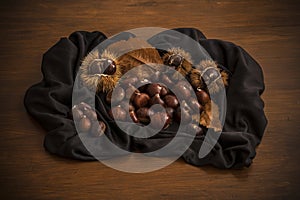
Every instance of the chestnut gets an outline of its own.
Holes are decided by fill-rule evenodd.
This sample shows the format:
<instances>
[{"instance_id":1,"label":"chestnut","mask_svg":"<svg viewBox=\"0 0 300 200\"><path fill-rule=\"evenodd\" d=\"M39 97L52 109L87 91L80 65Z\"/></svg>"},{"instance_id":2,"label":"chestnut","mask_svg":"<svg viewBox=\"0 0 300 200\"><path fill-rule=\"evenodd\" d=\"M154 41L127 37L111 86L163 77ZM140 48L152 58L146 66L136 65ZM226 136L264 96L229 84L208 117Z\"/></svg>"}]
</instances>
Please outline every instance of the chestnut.
<instances>
[{"instance_id":1,"label":"chestnut","mask_svg":"<svg viewBox=\"0 0 300 200\"><path fill-rule=\"evenodd\" d=\"M151 107L152 105L156 104L159 104L163 106L165 106L165 104L163 100L161 99L159 94L154 95L152 98L151 98L149 102Z\"/></svg>"},{"instance_id":2,"label":"chestnut","mask_svg":"<svg viewBox=\"0 0 300 200\"><path fill-rule=\"evenodd\" d=\"M121 107L127 112L134 111L135 109L133 105L131 104L133 103L130 103L123 101L120 103L120 107Z\"/></svg>"},{"instance_id":3,"label":"chestnut","mask_svg":"<svg viewBox=\"0 0 300 200\"><path fill-rule=\"evenodd\" d=\"M156 71L153 75L152 77L151 75L151 78L152 82L156 82L159 81L161 74L161 72L160 71Z\"/></svg>"},{"instance_id":4,"label":"chestnut","mask_svg":"<svg viewBox=\"0 0 300 200\"><path fill-rule=\"evenodd\" d=\"M111 75L115 73L116 71L116 67L115 62L109 59L96 59L92 61L88 68L89 75L90 74L104 74ZM103 70L105 67L106 69L103 72Z\"/></svg>"},{"instance_id":5,"label":"chestnut","mask_svg":"<svg viewBox=\"0 0 300 200\"><path fill-rule=\"evenodd\" d=\"M200 114L202 112L204 108L203 107L198 101L197 99L193 98L191 98L189 102L189 105L191 109L195 111L198 110L199 110Z\"/></svg>"},{"instance_id":6,"label":"chestnut","mask_svg":"<svg viewBox=\"0 0 300 200\"><path fill-rule=\"evenodd\" d=\"M192 119L192 118L188 110L183 108L178 107L176 110L175 115L175 121L179 123L186 124L190 123Z\"/></svg>"},{"instance_id":7,"label":"chestnut","mask_svg":"<svg viewBox=\"0 0 300 200\"><path fill-rule=\"evenodd\" d=\"M108 104L111 104L112 95L112 91L110 91L106 94L105 99Z\"/></svg>"},{"instance_id":8,"label":"chestnut","mask_svg":"<svg viewBox=\"0 0 300 200\"><path fill-rule=\"evenodd\" d=\"M136 77L129 77L125 79L123 79L122 84L123 85L125 86L123 87L129 87L130 85L134 85L133 86L138 82L138 78Z\"/></svg>"},{"instance_id":9,"label":"chestnut","mask_svg":"<svg viewBox=\"0 0 300 200\"><path fill-rule=\"evenodd\" d=\"M116 72L116 66L114 62L115 61L109 60L111 59L106 59L103 65L104 69L106 66L105 72L104 70L103 74L112 75Z\"/></svg>"},{"instance_id":10,"label":"chestnut","mask_svg":"<svg viewBox=\"0 0 300 200\"><path fill-rule=\"evenodd\" d=\"M166 129L170 124L170 117L164 112L158 112L154 114L153 115L151 118L151 122L150 124L152 128L158 129L162 127L163 125L163 129Z\"/></svg>"},{"instance_id":11,"label":"chestnut","mask_svg":"<svg viewBox=\"0 0 300 200\"><path fill-rule=\"evenodd\" d=\"M75 105L74 107L77 107L82 110L85 108L90 109L92 109L90 105L84 102L79 103L77 106Z\"/></svg>"},{"instance_id":12,"label":"chestnut","mask_svg":"<svg viewBox=\"0 0 300 200\"><path fill-rule=\"evenodd\" d=\"M132 101L134 98L137 92L138 94L139 92L137 89L137 88L130 84L127 89L126 88L125 95L126 99L130 99Z\"/></svg>"},{"instance_id":13,"label":"chestnut","mask_svg":"<svg viewBox=\"0 0 300 200\"><path fill-rule=\"evenodd\" d=\"M140 85L143 85L138 88L141 92L145 92L145 91L147 88L150 83L151 85L151 83L148 79L144 79L140 81Z\"/></svg>"},{"instance_id":14,"label":"chestnut","mask_svg":"<svg viewBox=\"0 0 300 200\"><path fill-rule=\"evenodd\" d=\"M200 103L203 105L209 102L210 100L210 98L208 94L203 90L199 87L196 89L196 95L199 102Z\"/></svg>"},{"instance_id":15,"label":"chestnut","mask_svg":"<svg viewBox=\"0 0 300 200\"><path fill-rule=\"evenodd\" d=\"M160 94L162 88L161 85L160 85L156 83L152 84L149 84L147 87L146 91L150 97L151 97L157 94Z\"/></svg>"},{"instance_id":16,"label":"chestnut","mask_svg":"<svg viewBox=\"0 0 300 200\"><path fill-rule=\"evenodd\" d=\"M164 97L164 101L168 107L174 108L174 109L178 107L179 103L176 97L177 96L171 95L167 95Z\"/></svg>"},{"instance_id":17,"label":"chestnut","mask_svg":"<svg viewBox=\"0 0 300 200\"><path fill-rule=\"evenodd\" d=\"M190 88L185 85L186 84L181 84L179 81L179 84L176 84L176 91L179 93L177 94L181 96L179 97L186 99L190 98L191 94L189 89Z\"/></svg>"},{"instance_id":18,"label":"chestnut","mask_svg":"<svg viewBox=\"0 0 300 200\"><path fill-rule=\"evenodd\" d=\"M153 115L154 113L153 111L145 107L141 108L140 108L136 111L136 115L139 121L143 123L149 123L150 119L150 115Z\"/></svg>"},{"instance_id":19,"label":"chestnut","mask_svg":"<svg viewBox=\"0 0 300 200\"><path fill-rule=\"evenodd\" d=\"M183 57L181 55L177 54L173 54L171 55L170 55L168 59L168 63L167 64L171 66L174 66L176 68L181 65L183 61Z\"/></svg>"},{"instance_id":20,"label":"chestnut","mask_svg":"<svg viewBox=\"0 0 300 200\"><path fill-rule=\"evenodd\" d=\"M92 121L96 121L97 119L97 113L94 111L90 109L84 108L84 115L88 116L86 117L88 118Z\"/></svg>"},{"instance_id":21,"label":"chestnut","mask_svg":"<svg viewBox=\"0 0 300 200\"><path fill-rule=\"evenodd\" d=\"M116 120L123 121L127 120L126 119L126 111L122 108L119 106L115 106L117 107L113 107L109 112L109 115Z\"/></svg>"},{"instance_id":22,"label":"chestnut","mask_svg":"<svg viewBox=\"0 0 300 200\"><path fill-rule=\"evenodd\" d=\"M134 102L135 106L139 108L144 107L147 105L150 99L149 95L145 93L138 93L135 95Z\"/></svg>"},{"instance_id":23,"label":"chestnut","mask_svg":"<svg viewBox=\"0 0 300 200\"><path fill-rule=\"evenodd\" d=\"M166 112L171 119L172 119L175 111L173 108L169 107L167 107L166 110Z\"/></svg>"},{"instance_id":24,"label":"chestnut","mask_svg":"<svg viewBox=\"0 0 300 200\"><path fill-rule=\"evenodd\" d=\"M213 68L208 68L210 69L207 69L205 73L204 73L202 77L203 77L204 82L208 85L213 81L217 79L220 75L219 71L217 69Z\"/></svg>"},{"instance_id":25,"label":"chestnut","mask_svg":"<svg viewBox=\"0 0 300 200\"><path fill-rule=\"evenodd\" d=\"M130 117L134 123L138 123L139 121L134 111L130 111L129 114Z\"/></svg>"},{"instance_id":26,"label":"chestnut","mask_svg":"<svg viewBox=\"0 0 300 200\"><path fill-rule=\"evenodd\" d=\"M95 137L99 137L99 136L103 135L106 129L106 126L104 122L102 121L98 121L100 122L96 121L98 122L93 123L90 131L90 134Z\"/></svg>"},{"instance_id":27,"label":"chestnut","mask_svg":"<svg viewBox=\"0 0 300 200\"><path fill-rule=\"evenodd\" d=\"M91 122L84 114L83 117L79 122L79 127L80 131L85 132L89 131L89 130L91 127Z\"/></svg>"},{"instance_id":28,"label":"chestnut","mask_svg":"<svg viewBox=\"0 0 300 200\"><path fill-rule=\"evenodd\" d=\"M199 136L204 134L204 132L202 128L198 125L196 124L189 124L188 128L192 130L196 133L196 136Z\"/></svg>"},{"instance_id":29,"label":"chestnut","mask_svg":"<svg viewBox=\"0 0 300 200\"><path fill-rule=\"evenodd\" d=\"M165 86L160 86L162 87L160 92L160 96L163 97L169 93L169 91L167 87Z\"/></svg>"},{"instance_id":30,"label":"chestnut","mask_svg":"<svg viewBox=\"0 0 300 200\"><path fill-rule=\"evenodd\" d=\"M76 106L77 107L73 107L72 112L73 119L76 121L79 121L83 116L83 112Z\"/></svg>"},{"instance_id":31,"label":"chestnut","mask_svg":"<svg viewBox=\"0 0 300 200\"><path fill-rule=\"evenodd\" d=\"M117 103L123 100L125 96L125 92L123 88L121 87L116 87L113 92L114 93L118 94L114 96L116 98L112 99L113 103Z\"/></svg>"},{"instance_id":32,"label":"chestnut","mask_svg":"<svg viewBox=\"0 0 300 200\"><path fill-rule=\"evenodd\" d=\"M168 86L171 86L173 83L169 76L165 75L167 74L162 74L161 77L161 82Z\"/></svg>"},{"instance_id":33,"label":"chestnut","mask_svg":"<svg viewBox=\"0 0 300 200\"><path fill-rule=\"evenodd\" d=\"M184 99L181 103L181 108L187 111L188 112L192 111L191 110L191 108L185 100Z\"/></svg>"}]
</instances>

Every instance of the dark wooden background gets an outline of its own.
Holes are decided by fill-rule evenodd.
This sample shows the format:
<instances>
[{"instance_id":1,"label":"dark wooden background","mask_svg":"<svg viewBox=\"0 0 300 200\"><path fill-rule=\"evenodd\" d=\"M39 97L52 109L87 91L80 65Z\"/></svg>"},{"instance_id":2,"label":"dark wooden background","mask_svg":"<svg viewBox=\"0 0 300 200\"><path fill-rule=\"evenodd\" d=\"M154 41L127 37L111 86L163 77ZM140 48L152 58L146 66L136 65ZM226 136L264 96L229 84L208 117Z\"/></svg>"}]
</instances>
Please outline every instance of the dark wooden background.
<instances>
[{"instance_id":1,"label":"dark wooden background","mask_svg":"<svg viewBox=\"0 0 300 200\"><path fill-rule=\"evenodd\" d=\"M0 50L1 66L0 83L1 87L0 98L1 107L0 118L0 183L0 199L143 199L274 199L295 199L300 197L299 162L300 153L299 149L300 129L299 121L300 95L299 78L300 72L299 61L300 45L300 1L274 1L270 0L254 1L233 1L194 0L150 1L145 0L111 1L82 0L78 1L31 1L10 1L0 1ZM257 150L257 155L252 166L242 170L222 170L207 166L199 168L187 164L180 160L161 170L145 174L129 174L113 170L97 162L82 162L60 158L48 154L43 147L44 130L28 116L23 106L23 96L28 87L42 78L40 68L43 53L61 37L67 36L72 32L78 30L100 30L109 36L125 30L145 26L154 26L167 28L182 27L194 27L200 29L210 38L217 38L234 42L247 50L261 65L265 74L266 90L263 96L266 106L265 110L269 121L262 143Z\"/></svg>"}]
</instances>

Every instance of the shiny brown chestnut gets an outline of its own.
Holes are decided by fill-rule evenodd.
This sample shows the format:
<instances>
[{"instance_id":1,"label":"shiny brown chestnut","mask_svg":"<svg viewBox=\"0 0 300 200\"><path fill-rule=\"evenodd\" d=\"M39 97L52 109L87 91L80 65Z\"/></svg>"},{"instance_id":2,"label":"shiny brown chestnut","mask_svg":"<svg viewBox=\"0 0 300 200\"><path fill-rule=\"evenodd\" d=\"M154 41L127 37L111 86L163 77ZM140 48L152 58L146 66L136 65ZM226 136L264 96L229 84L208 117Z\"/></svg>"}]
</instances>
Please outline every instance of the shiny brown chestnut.
<instances>
[{"instance_id":1,"label":"shiny brown chestnut","mask_svg":"<svg viewBox=\"0 0 300 200\"><path fill-rule=\"evenodd\" d=\"M169 95L169 89L165 86L161 85L163 86L161 86L162 88L160 92L160 96L163 97L167 95L168 93Z\"/></svg>"},{"instance_id":2,"label":"shiny brown chestnut","mask_svg":"<svg viewBox=\"0 0 300 200\"><path fill-rule=\"evenodd\" d=\"M131 102L127 103L129 102L122 101L121 103L120 101L120 106L127 112L134 111L135 109Z\"/></svg>"},{"instance_id":3,"label":"shiny brown chestnut","mask_svg":"<svg viewBox=\"0 0 300 200\"><path fill-rule=\"evenodd\" d=\"M173 108L169 107L167 107L166 110L166 112L170 118L171 119L172 119L175 112L175 110Z\"/></svg>"},{"instance_id":4,"label":"shiny brown chestnut","mask_svg":"<svg viewBox=\"0 0 300 200\"><path fill-rule=\"evenodd\" d=\"M148 79L144 79L140 81L139 84L140 85L142 85L138 88L141 92L145 92L149 84L151 84L151 83Z\"/></svg>"},{"instance_id":5,"label":"shiny brown chestnut","mask_svg":"<svg viewBox=\"0 0 300 200\"><path fill-rule=\"evenodd\" d=\"M186 124L190 123L192 119L192 118L188 110L186 109L184 109L179 107L176 109L175 116L175 121L179 123Z\"/></svg>"},{"instance_id":6,"label":"shiny brown chestnut","mask_svg":"<svg viewBox=\"0 0 300 200\"><path fill-rule=\"evenodd\" d=\"M164 128L162 129L166 129L170 124L170 120L171 121L169 116L164 112L156 112L158 113L154 113L151 118L151 122L150 124L152 128L158 129L162 127Z\"/></svg>"},{"instance_id":7,"label":"shiny brown chestnut","mask_svg":"<svg viewBox=\"0 0 300 200\"><path fill-rule=\"evenodd\" d=\"M157 104L164 106L165 106L165 104L163 100L161 98L159 94L154 95L152 98L151 98L149 102L150 106Z\"/></svg>"},{"instance_id":8,"label":"shiny brown chestnut","mask_svg":"<svg viewBox=\"0 0 300 200\"><path fill-rule=\"evenodd\" d=\"M152 77L151 75L151 78L152 82L156 82L159 81L161 74L161 72L160 71L156 71L153 75Z\"/></svg>"},{"instance_id":9,"label":"shiny brown chestnut","mask_svg":"<svg viewBox=\"0 0 300 200\"><path fill-rule=\"evenodd\" d=\"M92 121L96 121L97 119L97 113L93 110L85 108L84 108L83 112L87 117L88 118Z\"/></svg>"},{"instance_id":10,"label":"shiny brown chestnut","mask_svg":"<svg viewBox=\"0 0 300 200\"><path fill-rule=\"evenodd\" d=\"M171 95L167 95L164 97L164 101L168 108L169 107L174 108L174 109L178 107L179 103L176 97L177 96Z\"/></svg>"},{"instance_id":11,"label":"shiny brown chestnut","mask_svg":"<svg viewBox=\"0 0 300 200\"><path fill-rule=\"evenodd\" d=\"M134 101L132 100L134 99L136 94L141 92L137 89L137 88L130 84L126 90L125 93L125 97L126 99L130 99L130 101Z\"/></svg>"},{"instance_id":12,"label":"shiny brown chestnut","mask_svg":"<svg viewBox=\"0 0 300 200\"><path fill-rule=\"evenodd\" d=\"M190 87L188 87L184 84L179 84L181 83L177 84L176 85L176 92L178 92L178 95L182 98L186 99L190 98L191 94L189 88Z\"/></svg>"},{"instance_id":13,"label":"shiny brown chestnut","mask_svg":"<svg viewBox=\"0 0 300 200\"><path fill-rule=\"evenodd\" d=\"M156 83L152 84L150 84L147 86L146 93L151 97L152 97L157 94L161 94L160 93L162 89L162 86Z\"/></svg>"},{"instance_id":14,"label":"shiny brown chestnut","mask_svg":"<svg viewBox=\"0 0 300 200\"><path fill-rule=\"evenodd\" d=\"M149 123L150 121L150 116L154 114L153 110L149 109L145 107L141 108L140 108L136 111L136 115L139 121L143 123Z\"/></svg>"},{"instance_id":15,"label":"shiny brown chestnut","mask_svg":"<svg viewBox=\"0 0 300 200\"><path fill-rule=\"evenodd\" d=\"M79 103L80 104L73 106L76 107L77 107L82 110L85 108L90 109L92 109L90 105L84 102L83 102Z\"/></svg>"},{"instance_id":16,"label":"shiny brown chestnut","mask_svg":"<svg viewBox=\"0 0 300 200\"><path fill-rule=\"evenodd\" d=\"M138 78L136 77L130 77L123 79L122 84L122 86L123 84L125 88L129 87L130 85L134 86L138 81Z\"/></svg>"},{"instance_id":17,"label":"shiny brown chestnut","mask_svg":"<svg viewBox=\"0 0 300 200\"><path fill-rule=\"evenodd\" d=\"M85 132L89 131L91 127L91 122L84 114L83 117L79 122L79 127L80 131Z\"/></svg>"},{"instance_id":18,"label":"shiny brown chestnut","mask_svg":"<svg viewBox=\"0 0 300 200\"><path fill-rule=\"evenodd\" d=\"M115 61L113 61L109 59L107 59L105 63L104 61L104 67L106 67L105 72L104 70L103 74L112 75L116 72L116 66L114 62Z\"/></svg>"},{"instance_id":19,"label":"shiny brown chestnut","mask_svg":"<svg viewBox=\"0 0 300 200\"><path fill-rule=\"evenodd\" d=\"M196 136L199 136L204 134L204 131L203 130L199 125L195 124L189 124L188 128L189 126L189 129L193 130L196 134Z\"/></svg>"},{"instance_id":20,"label":"shiny brown chestnut","mask_svg":"<svg viewBox=\"0 0 300 200\"><path fill-rule=\"evenodd\" d=\"M189 112L191 111L191 108L188 103L184 100L181 102L181 108L186 111Z\"/></svg>"},{"instance_id":21,"label":"shiny brown chestnut","mask_svg":"<svg viewBox=\"0 0 300 200\"><path fill-rule=\"evenodd\" d=\"M170 86L174 83L173 82L168 75L164 74L162 74L161 77L161 82L166 85L169 86Z\"/></svg>"},{"instance_id":22,"label":"shiny brown chestnut","mask_svg":"<svg viewBox=\"0 0 300 200\"><path fill-rule=\"evenodd\" d=\"M183 85L188 89L192 90L192 88L189 82L185 79L183 80L181 80L176 83L178 85Z\"/></svg>"},{"instance_id":23,"label":"shiny brown chestnut","mask_svg":"<svg viewBox=\"0 0 300 200\"><path fill-rule=\"evenodd\" d=\"M203 107L198 101L197 99L193 98L191 98L189 102L189 105L191 109L195 111L198 110L200 111L200 114L202 112L204 108Z\"/></svg>"},{"instance_id":24,"label":"shiny brown chestnut","mask_svg":"<svg viewBox=\"0 0 300 200\"><path fill-rule=\"evenodd\" d=\"M75 121L79 121L83 116L83 114L82 110L80 110L76 105L74 108L73 106L72 113L73 118Z\"/></svg>"},{"instance_id":25,"label":"shiny brown chestnut","mask_svg":"<svg viewBox=\"0 0 300 200\"><path fill-rule=\"evenodd\" d=\"M96 121L98 122L93 123L90 131L90 134L95 137L99 137L99 136L103 135L106 129L106 126L104 122L102 121L98 121L100 122Z\"/></svg>"},{"instance_id":26,"label":"shiny brown chestnut","mask_svg":"<svg viewBox=\"0 0 300 200\"><path fill-rule=\"evenodd\" d=\"M138 108L145 107L148 103L150 99L149 95L145 93L137 93L135 96L134 100L133 100L136 107Z\"/></svg>"},{"instance_id":27,"label":"shiny brown chestnut","mask_svg":"<svg viewBox=\"0 0 300 200\"><path fill-rule=\"evenodd\" d=\"M203 90L199 87L196 89L196 95L199 102L199 103L203 105L209 102L210 100L210 98L208 94Z\"/></svg>"},{"instance_id":28,"label":"shiny brown chestnut","mask_svg":"<svg viewBox=\"0 0 300 200\"><path fill-rule=\"evenodd\" d=\"M106 94L105 99L108 104L111 104L112 95L112 91L110 91Z\"/></svg>"},{"instance_id":29,"label":"shiny brown chestnut","mask_svg":"<svg viewBox=\"0 0 300 200\"><path fill-rule=\"evenodd\" d=\"M113 91L114 94L116 94L114 97L114 99L111 99L112 103L115 104L123 100L125 96L125 92L123 88L121 87L116 87Z\"/></svg>"},{"instance_id":30,"label":"shiny brown chestnut","mask_svg":"<svg viewBox=\"0 0 300 200\"><path fill-rule=\"evenodd\" d=\"M129 114L130 117L134 123L139 123L139 120L136 115L134 111L130 111Z\"/></svg>"},{"instance_id":31,"label":"shiny brown chestnut","mask_svg":"<svg viewBox=\"0 0 300 200\"><path fill-rule=\"evenodd\" d=\"M114 118L115 120L124 121L126 120L126 111L122 108L119 106L115 106L117 107L113 107L109 112L110 117Z\"/></svg>"},{"instance_id":32,"label":"shiny brown chestnut","mask_svg":"<svg viewBox=\"0 0 300 200\"><path fill-rule=\"evenodd\" d=\"M181 55L177 54L173 54L169 56L168 61L168 65L173 66L176 68L181 65L183 61L183 57Z\"/></svg>"}]
</instances>

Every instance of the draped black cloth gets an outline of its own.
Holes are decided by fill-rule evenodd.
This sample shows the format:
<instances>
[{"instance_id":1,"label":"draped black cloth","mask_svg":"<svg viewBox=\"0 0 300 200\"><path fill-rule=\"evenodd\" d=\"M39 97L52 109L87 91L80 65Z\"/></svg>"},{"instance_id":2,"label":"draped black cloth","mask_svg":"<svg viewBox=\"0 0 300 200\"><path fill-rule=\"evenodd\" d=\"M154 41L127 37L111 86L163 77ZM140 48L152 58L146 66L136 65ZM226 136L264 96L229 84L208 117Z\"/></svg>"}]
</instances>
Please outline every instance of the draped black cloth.
<instances>
[{"instance_id":1,"label":"draped black cloth","mask_svg":"<svg viewBox=\"0 0 300 200\"><path fill-rule=\"evenodd\" d=\"M194 165L200 166L209 164L221 168L239 168L250 165L256 153L255 149L261 141L267 122L264 112L264 103L260 97L264 90L264 82L262 70L257 62L242 48L230 42L213 39L208 39L198 30L190 28L180 28L175 30L188 36L200 43L214 60L222 66L231 74L229 86L226 90L227 100L227 110L225 122L222 133L217 143L206 157L199 159L198 153L205 136L195 138L190 146L182 156L185 161ZM77 133L73 120L67 118L72 106L72 91L77 72L84 57L101 42L106 41L107 37L102 32L89 32L79 31L73 33L67 38L63 38L47 51L43 57L42 66L43 80L29 88L25 94L24 103L29 114L38 121L47 132L44 142L45 149L51 153L66 157L83 160L95 160L94 156L86 149ZM172 127L148 139L134 138L121 131L109 116L105 108L104 97L96 94L95 100L98 117L108 125L106 135L112 142L126 151L133 151L150 152L167 144L174 136ZM147 41L151 44L157 37L168 38L168 31L157 34ZM109 155L110 149L100 145L100 150ZM106 42L108 46L112 41L118 41L118 36ZM129 33L123 33L129 38L135 36ZM168 43L167 38L164 42Z\"/></svg>"}]
</instances>

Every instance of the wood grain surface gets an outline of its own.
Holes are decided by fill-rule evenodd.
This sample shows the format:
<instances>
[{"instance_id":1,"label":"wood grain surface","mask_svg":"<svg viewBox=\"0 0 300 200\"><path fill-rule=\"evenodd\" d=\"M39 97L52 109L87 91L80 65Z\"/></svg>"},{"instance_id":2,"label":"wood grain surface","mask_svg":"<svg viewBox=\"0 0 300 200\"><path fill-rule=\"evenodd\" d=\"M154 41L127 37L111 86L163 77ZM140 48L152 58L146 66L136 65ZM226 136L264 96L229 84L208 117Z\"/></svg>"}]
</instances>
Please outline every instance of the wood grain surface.
<instances>
[{"instance_id":1,"label":"wood grain surface","mask_svg":"<svg viewBox=\"0 0 300 200\"><path fill-rule=\"evenodd\" d=\"M299 152L300 126L299 114L300 102L300 75L299 59L300 47L300 1L274 1L270 0L254 1L236 1L232 0L222 1L205 0L167 1L158 0L100 1L93 0L63 1L54 0L50 1L0 1L0 50L1 66L0 83L1 87L0 98L0 130L1 135L0 146L0 199L7 199L295 199L300 198ZM266 90L263 96L266 106L265 110L269 121L263 140L257 151L257 155L252 166L241 170L221 170L209 166L198 168L187 164L180 160L161 170L144 174L130 174L114 170L98 162L83 162L65 159L48 154L43 147L43 140L45 132L26 112L23 105L23 97L27 88L42 79L40 68L43 53L61 38L77 30L98 30L110 35L126 30L145 26L151 26L168 28L183 27L193 27L202 30L208 38L216 38L233 42L243 47L261 64L265 76Z\"/></svg>"}]
</instances>

